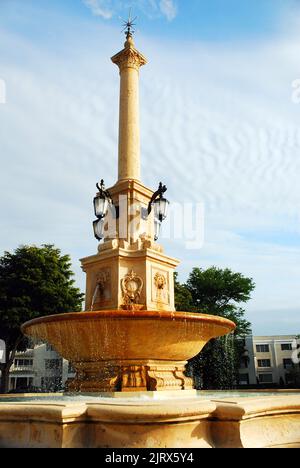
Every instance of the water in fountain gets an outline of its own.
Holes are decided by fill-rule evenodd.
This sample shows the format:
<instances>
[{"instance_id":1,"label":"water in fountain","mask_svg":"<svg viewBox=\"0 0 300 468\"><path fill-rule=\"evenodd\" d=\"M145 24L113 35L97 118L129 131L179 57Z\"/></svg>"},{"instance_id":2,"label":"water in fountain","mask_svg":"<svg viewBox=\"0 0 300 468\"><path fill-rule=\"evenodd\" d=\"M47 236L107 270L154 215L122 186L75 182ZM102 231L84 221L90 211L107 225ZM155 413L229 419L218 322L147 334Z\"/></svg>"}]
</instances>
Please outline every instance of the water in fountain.
<instances>
[{"instance_id":1,"label":"water in fountain","mask_svg":"<svg viewBox=\"0 0 300 468\"><path fill-rule=\"evenodd\" d=\"M95 303L96 303L97 296L99 291L99 284L97 284L92 298L91 309L90 308L91 312L93 312Z\"/></svg>"}]
</instances>

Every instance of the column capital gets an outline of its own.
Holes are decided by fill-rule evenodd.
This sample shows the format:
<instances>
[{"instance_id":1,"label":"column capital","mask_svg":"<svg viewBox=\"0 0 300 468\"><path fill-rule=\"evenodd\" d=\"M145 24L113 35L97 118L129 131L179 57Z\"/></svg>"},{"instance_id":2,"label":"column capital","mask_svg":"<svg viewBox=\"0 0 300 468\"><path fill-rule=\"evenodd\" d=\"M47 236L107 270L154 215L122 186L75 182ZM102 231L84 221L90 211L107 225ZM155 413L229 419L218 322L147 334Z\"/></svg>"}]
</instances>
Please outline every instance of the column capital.
<instances>
[{"instance_id":1,"label":"column capital","mask_svg":"<svg viewBox=\"0 0 300 468\"><path fill-rule=\"evenodd\" d=\"M130 35L124 45L124 49L111 58L112 62L116 64L120 69L120 71L127 68L133 68L138 71L141 66L146 65L147 60L135 47L133 39Z\"/></svg>"}]
</instances>

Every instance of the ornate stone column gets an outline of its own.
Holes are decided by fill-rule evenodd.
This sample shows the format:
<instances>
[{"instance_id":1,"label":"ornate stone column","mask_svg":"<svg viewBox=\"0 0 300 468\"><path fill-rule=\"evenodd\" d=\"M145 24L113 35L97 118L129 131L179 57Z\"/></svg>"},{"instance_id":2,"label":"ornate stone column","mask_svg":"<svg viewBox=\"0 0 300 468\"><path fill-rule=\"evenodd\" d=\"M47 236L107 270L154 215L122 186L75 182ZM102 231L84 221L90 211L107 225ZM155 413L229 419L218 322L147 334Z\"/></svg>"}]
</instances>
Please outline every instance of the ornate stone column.
<instances>
[{"instance_id":1,"label":"ornate stone column","mask_svg":"<svg viewBox=\"0 0 300 468\"><path fill-rule=\"evenodd\" d=\"M136 50L132 36L129 34L125 44L125 48L120 52L112 57L112 61L120 68L120 102L119 125L119 152L118 175L118 180L140 180L140 140L139 117L139 71L140 67L146 64L147 60L141 53Z\"/></svg>"},{"instance_id":2,"label":"ornate stone column","mask_svg":"<svg viewBox=\"0 0 300 468\"><path fill-rule=\"evenodd\" d=\"M109 211L106 217L106 225L104 242L99 243L98 254L82 259L82 267L87 276L86 289L86 311L115 310L127 310L174 311L174 284L173 273L179 261L165 255L162 247L154 241L154 224L153 211L148 217L148 205L154 192L143 185L140 180L140 139L139 116L139 73L140 67L146 64L147 60L135 47L132 35L128 31L124 49L112 57L112 62L118 66L120 71L120 96L118 181L109 191L115 207L118 207L118 217Z\"/></svg>"}]
</instances>

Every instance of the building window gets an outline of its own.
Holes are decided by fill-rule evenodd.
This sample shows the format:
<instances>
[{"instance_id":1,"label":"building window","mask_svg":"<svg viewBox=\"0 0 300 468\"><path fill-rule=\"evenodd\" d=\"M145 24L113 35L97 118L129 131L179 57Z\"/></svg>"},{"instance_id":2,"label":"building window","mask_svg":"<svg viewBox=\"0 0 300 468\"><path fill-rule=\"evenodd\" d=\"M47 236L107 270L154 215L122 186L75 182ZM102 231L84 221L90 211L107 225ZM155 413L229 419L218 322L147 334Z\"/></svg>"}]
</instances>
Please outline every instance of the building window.
<instances>
[{"instance_id":1,"label":"building window","mask_svg":"<svg viewBox=\"0 0 300 468\"><path fill-rule=\"evenodd\" d=\"M249 358L247 356L243 356L241 359L241 362L240 367L243 369L247 369L249 366Z\"/></svg>"},{"instance_id":2,"label":"building window","mask_svg":"<svg viewBox=\"0 0 300 468\"><path fill-rule=\"evenodd\" d=\"M293 368L293 363L292 359L283 359L283 363L284 369L289 369Z\"/></svg>"},{"instance_id":3,"label":"building window","mask_svg":"<svg viewBox=\"0 0 300 468\"><path fill-rule=\"evenodd\" d=\"M281 344L281 350L284 351L291 351L293 350L292 345L291 343L284 343L286 344Z\"/></svg>"},{"instance_id":4,"label":"building window","mask_svg":"<svg viewBox=\"0 0 300 468\"><path fill-rule=\"evenodd\" d=\"M249 375L247 374L240 374L239 377L239 385L249 385Z\"/></svg>"},{"instance_id":5,"label":"building window","mask_svg":"<svg viewBox=\"0 0 300 468\"><path fill-rule=\"evenodd\" d=\"M46 345L46 350L47 352L51 352L55 351L55 350L52 345L51 346L48 342Z\"/></svg>"},{"instance_id":6,"label":"building window","mask_svg":"<svg viewBox=\"0 0 300 468\"><path fill-rule=\"evenodd\" d=\"M33 360L31 359L15 359L14 364L15 367L29 367L33 366Z\"/></svg>"},{"instance_id":7,"label":"building window","mask_svg":"<svg viewBox=\"0 0 300 468\"><path fill-rule=\"evenodd\" d=\"M273 383L273 375L271 374L259 374L259 382L265 384Z\"/></svg>"},{"instance_id":8,"label":"building window","mask_svg":"<svg viewBox=\"0 0 300 468\"><path fill-rule=\"evenodd\" d=\"M71 361L70 363L69 361L68 368L68 372L69 374L73 374L77 372L76 371L72 365Z\"/></svg>"},{"instance_id":9,"label":"building window","mask_svg":"<svg viewBox=\"0 0 300 468\"><path fill-rule=\"evenodd\" d=\"M259 359L258 362L258 367L263 368L270 368L271 366L271 360L269 359Z\"/></svg>"},{"instance_id":10,"label":"building window","mask_svg":"<svg viewBox=\"0 0 300 468\"><path fill-rule=\"evenodd\" d=\"M261 345L256 345L256 351L259 353L268 353L269 351L269 345L267 344L259 344Z\"/></svg>"}]
</instances>

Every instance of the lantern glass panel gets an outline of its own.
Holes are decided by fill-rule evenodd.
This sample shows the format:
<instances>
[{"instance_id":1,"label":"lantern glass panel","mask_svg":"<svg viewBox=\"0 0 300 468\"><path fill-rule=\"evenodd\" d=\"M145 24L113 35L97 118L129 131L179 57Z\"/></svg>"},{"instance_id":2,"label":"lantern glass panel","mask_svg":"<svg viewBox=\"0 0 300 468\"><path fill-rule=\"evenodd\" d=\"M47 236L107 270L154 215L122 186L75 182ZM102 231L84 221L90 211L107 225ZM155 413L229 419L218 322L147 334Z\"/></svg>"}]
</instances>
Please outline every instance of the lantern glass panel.
<instances>
[{"instance_id":1,"label":"lantern glass panel","mask_svg":"<svg viewBox=\"0 0 300 468\"><path fill-rule=\"evenodd\" d=\"M158 198L154 203L154 214L155 218L162 221L166 219L168 212L169 202L167 199L163 198Z\"/></svg>"},{"instance_id":2,"label":"lantern glass panel","mask_svg":"<svg viewBox=\"0 0 300 468\"><path fill-rule=\"evenodd\" d=\"M105 236L104 231L105 221L102 217L102 219L95 220L93 224L94 234L97 240L102 240Z\"/></svg>"},{"instance_id":3,"label":"lantern glass panel","mask_svg":"<svg viewBox=\"0 0 300 468\"><path fill-rule=\"evenodd\" d=\"M94 200L94 205L95 215L99 218L103 218L107 214L108 208L108 203L109 203L107 198L99 195L100 196L95 197Z\"/></svg>"}]
</instances>

